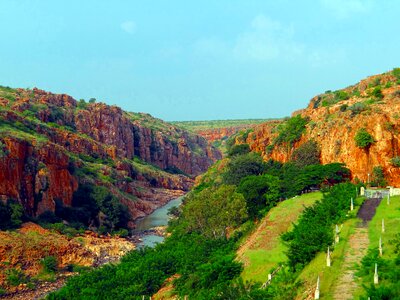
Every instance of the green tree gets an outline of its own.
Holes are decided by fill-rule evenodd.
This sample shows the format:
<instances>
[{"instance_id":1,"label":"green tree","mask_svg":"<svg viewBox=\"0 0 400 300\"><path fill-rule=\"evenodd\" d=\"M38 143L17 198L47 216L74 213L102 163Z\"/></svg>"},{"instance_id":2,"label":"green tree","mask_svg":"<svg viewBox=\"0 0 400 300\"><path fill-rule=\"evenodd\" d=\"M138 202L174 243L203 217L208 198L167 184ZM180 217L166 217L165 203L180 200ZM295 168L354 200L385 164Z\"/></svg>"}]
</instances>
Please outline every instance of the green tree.
<instances>
[{"instance_id":1,"label":"green tree","mask_svg":"<svg viewBox=\"0 0 400 300\"><path fill-rule=\"evenodd\" d=\"M207 188L198 193L193 193L188 197L187 202L183 208L183 216L187 224L187 229L190 231L195 231L200 233L209 238L222 238L226 237L226 231L228 227L235 227L242 223L247 217L246 206L246 202L243 196L235 191L235 186L222 185L217 188Z\"/></svg>"},{"instance_id":2,"label":"green tree","mask_svg":"<svg viewBox=\"0 0 400 300\"><path fill-rule=\"evenodd\" d=\"M377 186L381 187L386 186L387 183L385 179L385 175L382 166L375 166L373 169L372 174L372 178L371 185L373 186Z\"/></svg>"},{"instance_id":3,"label":"green tree","mask_svg":"<svg viewBox=\"0 0 400 300\"><path fill-rule=\"evenodd\" d=\"M233 157L227 165L227 169L222 176L225 183L228 184L238 185L243 178L252 175L260 175L264 171L265 165L260 155L253 153L246 154Z\"/></svg>"},{"instance_id":4,"label":"green tree","mask_svg":"<svg viewBox=\"0 0 400 300\"><path fill-rule=\"evenodd\" d=\"M356 134L354 139L357 147L362 148L368 150L373 143L375 143L375 141L372 135L368 133L368 132L365 128L361 128Z\"/></svg>"},{"instance_id":5,"label":"green tree","mask_svg":"<svg viewBox=\"0 0 400 300\"><path fill-rule=\"evenodd\" d=\"M241 181L239 187L238 185L237 191L243 195L246 201L247 210L249 217L253 218L257 218L259 215L261 210L267 207L271 208L279 199L280 186L280 182L278 178L271 175L266 174L258 176L254 175L246 177Z\"/></svg>"}]
</instances>

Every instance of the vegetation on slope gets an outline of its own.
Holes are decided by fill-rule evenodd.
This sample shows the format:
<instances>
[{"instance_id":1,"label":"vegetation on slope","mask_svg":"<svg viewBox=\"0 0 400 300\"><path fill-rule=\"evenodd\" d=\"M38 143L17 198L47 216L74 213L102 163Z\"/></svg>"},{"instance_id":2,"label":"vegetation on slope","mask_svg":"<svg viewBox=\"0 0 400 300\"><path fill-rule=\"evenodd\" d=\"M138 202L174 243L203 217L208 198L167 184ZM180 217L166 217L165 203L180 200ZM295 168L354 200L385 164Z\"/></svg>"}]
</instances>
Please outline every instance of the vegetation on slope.
<instances>
[{"instance_id":1,"label":"vegetation on slope","mask_svg":"<svg viewBox=\"0 0 400 300\"><path fill-rule=\"evenodd\" d=\"M126 256L119 265L108 266L73 279L58 293L50 295L50 299L88 298L98 295L104 298L124 299L122 298L140 299L141 295L153 295L166 279L178 274L173 282L176 294L196 299L259 299L263 297L276 297L282 288L291 289L293 276L285 271L279 275L282 279L278 288L275 284L264 290L259 289L259 284L243 283L239 278L243 268L235 259L235 253L241 243L241 239L254 227L253 219L261 218L282 199L283 194L295 194L311 187L318 187L322 184L328 186L334 183L347 180L347 170L341 165L334 165L335 172L331 171L332 166L310 165L306 167L314 169L314 176L292 177L290 181L284 177L291 174L284 165L273 162L264 163L256 153L245 153L236 155L216 164L200 181L196 189L185 199L183 207L173 214L180 216L170 224L171 236L167 238L165 243L158 245L153 249L144 249ZM332 193L338 190L348 191L342 187L332 188Z\"/></svg>"}]
</instances>

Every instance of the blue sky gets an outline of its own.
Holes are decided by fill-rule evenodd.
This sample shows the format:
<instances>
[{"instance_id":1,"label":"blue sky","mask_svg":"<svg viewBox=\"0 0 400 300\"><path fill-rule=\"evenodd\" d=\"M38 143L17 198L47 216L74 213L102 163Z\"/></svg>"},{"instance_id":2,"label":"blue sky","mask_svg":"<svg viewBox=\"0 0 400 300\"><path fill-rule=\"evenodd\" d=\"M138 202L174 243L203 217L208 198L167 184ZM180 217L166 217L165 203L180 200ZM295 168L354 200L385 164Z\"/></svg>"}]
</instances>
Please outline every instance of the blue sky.
<instances>
[{"instance_id":1,"label":"blue sky","mask_svg":"<svg viewBox=\"0 0 400 300\"><path fill-rule=\"evenodd\" d=\"M115 104L129 111L146 112L166 120L192 120L283 117L295 110L306 106L310 98L328 89L335 90L355 83L366 76L383 72L399 66L400 41L398 32L400 28L400 0L322 0L304 1L282 0L224 0L180 1L176 0L108 1L0 0L0 84L15 87L37 87L57 93L68 93L77 99L93 97L109 104Z\"/></svg>"}]
</instances>

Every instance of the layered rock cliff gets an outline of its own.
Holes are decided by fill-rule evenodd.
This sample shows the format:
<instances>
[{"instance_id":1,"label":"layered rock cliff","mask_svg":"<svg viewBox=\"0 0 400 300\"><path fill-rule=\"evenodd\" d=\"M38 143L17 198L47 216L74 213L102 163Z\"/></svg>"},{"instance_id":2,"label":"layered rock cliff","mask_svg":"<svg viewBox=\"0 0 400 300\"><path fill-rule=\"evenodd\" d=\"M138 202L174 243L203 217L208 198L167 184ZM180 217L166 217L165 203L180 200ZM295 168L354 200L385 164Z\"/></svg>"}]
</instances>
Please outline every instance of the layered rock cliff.
<instances>
[{"instance_id":1,"label":"layered rock cliff","mask_svg":"<svg viewBox=\"0 0 400 300\"><path fill-rule=\"evenodd\" d=\"M57 201L67 207L73 205L73 196L79 185L86 182L105 186L128 207L132 219L145 215L172 198L182 194L190 188L195 176L205 171L213 162L221 157L220 152L212 146L203 138L145 114L129 113L115 106L109 106L102 103L89 103L78 101L67 95L54 94L37 89L30 90L6 88L2 87L0 93L0 199L4 201L11 199L16 200L22 204L27 215L37 216L47 211L55 211Z\"/></svg>"},{"instance_id":2,"label":"layered rock cliff","mask_svg":"<svg viewBox=\"0 0 400 300\"><path fill-rule=\"evenodd\" d=\"M321 163L343 162L351 171L354 179L358 179L367 182L369 178L368 174L372 175L373 167L382 166L388 184L400 186L400 168L395 162L400 153L400 112L400 81L399 70L395 69L394 71L366 78L357 84L338 91L325 93L312 98L308 107L293 114L294 116L299 114L308 119L305 131L298 141L291 145L286 144L276 145L275 141L279 131L279 125L284 122L269 122L255 127L254 132L249 134L246 141L250 146L252 150L263 154L265 161L270 158L284 162L288 161L293 151L306 141L313 139L318 143L321 151ZM363 128L376 140L369 148L361 148L356 145L355 138L358 131Z\"/></svg>"}]
</instances>

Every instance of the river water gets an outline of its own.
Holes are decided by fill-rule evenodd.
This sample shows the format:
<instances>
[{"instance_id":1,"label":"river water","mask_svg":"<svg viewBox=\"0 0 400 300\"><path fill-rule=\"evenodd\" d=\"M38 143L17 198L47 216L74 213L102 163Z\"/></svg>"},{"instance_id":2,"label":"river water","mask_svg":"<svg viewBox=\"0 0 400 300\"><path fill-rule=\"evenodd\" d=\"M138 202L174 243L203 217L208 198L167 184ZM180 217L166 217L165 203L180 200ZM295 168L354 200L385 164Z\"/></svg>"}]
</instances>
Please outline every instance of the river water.
<instances>
[{"instance_id":1,"label":"river water","mask_svg":"<svg viewBox=\"0 0 400 300\"><path fill-rule=\"evenodd\" d=\"M151 214L140 219L136 221L136 225L134 233L140 236L141 242L136 246L141 247L147 246L154 247L157 243L161 243L164 239L164 237L155 234L149 233L154 227L163 226L167 226L169 219L168 212L170 208L174 207L179 207L183 201L183 197L179 197L170 201L165 205L157 209Z\"/></svg>"}]
</instances>

